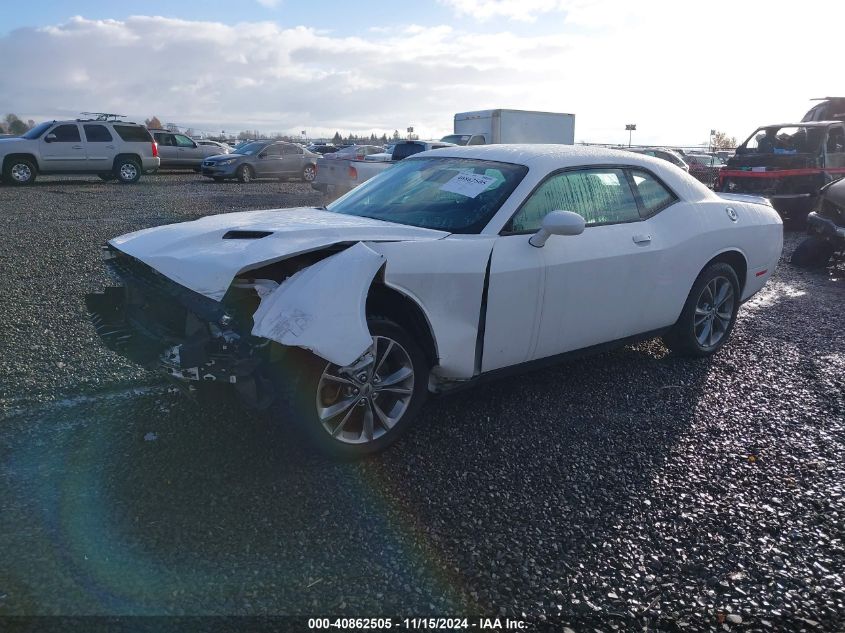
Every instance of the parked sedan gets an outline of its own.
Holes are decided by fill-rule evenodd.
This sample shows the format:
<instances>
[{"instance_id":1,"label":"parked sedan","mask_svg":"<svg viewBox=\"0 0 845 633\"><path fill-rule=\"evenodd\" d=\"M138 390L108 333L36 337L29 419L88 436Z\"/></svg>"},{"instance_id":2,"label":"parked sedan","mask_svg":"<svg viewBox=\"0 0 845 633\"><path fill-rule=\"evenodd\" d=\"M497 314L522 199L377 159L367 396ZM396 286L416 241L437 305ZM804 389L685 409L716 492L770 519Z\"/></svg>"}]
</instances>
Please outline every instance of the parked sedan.
<instances>
[{"instance_id":1,"label":"parked sedan","mask_svg":"<svg viewBox=\"0 0 845 633\"><path fill-rule=\"evenodd\" d=\"M109 241L106 263L125 285L87 296L87 306L104 342L113 349L143 365L161 367L178 380L233 387L246 403L277 412L279 426L296 423L322 448L335 455L358 456L384 449L409 428L427 396L556 362L574 355L659 335L673 351L694 356L711 356L729 340L741 304L759 291L774 272L784 240L780 218L765 199L714 193L689 175L657 159L605 149L550 145L494 145L445 148L404 159L327 207L231 213L137 231Z\"/></svg>"},{"instance_id":2,"label":"parked sedan","mask_svg":"<svg viewBox=\"0 0 845 633\"><path fill-rule=\"evenodd\" d=\"M202 175L218 181L235 178L245 183L257 178L285 178L298 177L309 183L315 179L318 156L293 143L265 140L239 145L232 153L210 157L202 162Z\"/></svg>"},{"instance_id":3,"label":"parked sedan","mask_svg":"<svg viewBox=\"0 0 845 633\"><path fill-rule=\"evenodd\" d=\"M707 185L714 186L718 183L720 170L725 167L725 162L719 157L715 155L705 154L687 154L683 159L688 163L690 174Z\"/></svg>"}]
</instances>

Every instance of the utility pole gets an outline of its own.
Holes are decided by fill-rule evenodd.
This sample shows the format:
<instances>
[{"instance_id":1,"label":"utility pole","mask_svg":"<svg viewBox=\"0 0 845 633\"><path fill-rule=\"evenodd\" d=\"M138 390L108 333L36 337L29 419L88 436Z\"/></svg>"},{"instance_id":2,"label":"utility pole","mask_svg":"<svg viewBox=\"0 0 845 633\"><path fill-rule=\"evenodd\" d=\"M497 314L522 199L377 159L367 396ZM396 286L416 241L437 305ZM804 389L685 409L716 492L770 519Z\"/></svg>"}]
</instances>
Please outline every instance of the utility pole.
<instances>
[{"instance_id":1,"label":"utility pole","mask_svg":"<svg viewBox=\"0 0 845 633\"><path fill-rule=\"evenodd\" d=\"M631 147L632 132L636 130L637 129L636 124L626 124L625 130L629 132L629 147Z\"/></svg>"}]
</instances>

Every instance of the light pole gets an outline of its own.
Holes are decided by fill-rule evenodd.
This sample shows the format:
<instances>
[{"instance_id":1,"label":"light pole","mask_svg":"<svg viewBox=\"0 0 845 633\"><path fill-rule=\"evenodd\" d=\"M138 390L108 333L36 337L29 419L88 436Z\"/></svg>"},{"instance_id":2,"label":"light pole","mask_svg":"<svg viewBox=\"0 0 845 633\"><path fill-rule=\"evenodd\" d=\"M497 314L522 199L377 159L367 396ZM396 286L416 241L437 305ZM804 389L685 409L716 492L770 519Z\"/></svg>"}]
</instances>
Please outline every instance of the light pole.
<instances>
[{"instance_id":1,"label":"light pole","mask_svg":"<svg viewBox=\"0 0 845 633\"><path fill-rule=\"evenodd\" d=\"M626 124L625 130L629 132L629 147L631 147L631 144L632 132L636 130L636 124Z\"/></svg>"}]
</instances>

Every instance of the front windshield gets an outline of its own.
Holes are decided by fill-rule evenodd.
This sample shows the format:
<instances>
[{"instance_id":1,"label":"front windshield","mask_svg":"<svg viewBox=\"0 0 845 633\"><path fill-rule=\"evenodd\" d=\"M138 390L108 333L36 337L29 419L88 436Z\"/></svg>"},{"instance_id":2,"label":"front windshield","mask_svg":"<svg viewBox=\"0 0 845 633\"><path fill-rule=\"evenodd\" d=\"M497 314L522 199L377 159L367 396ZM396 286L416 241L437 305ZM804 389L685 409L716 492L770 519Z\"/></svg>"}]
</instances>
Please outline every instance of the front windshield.
<instances>
[{"instance_id":1,"label":"front windshield","mask_svg":"<svg viewBox=\"0 0 845 633\"><path fill-rule=\"evenodd\" d=\"M526 166L484 160L440 157L408 158L396 164L326 207L329 211L456 233L480 233L528 171Z\"/></svg>"},{"instance_id":2,"label":"front windshield","mask_svg":"<svg viewBox=\"0 0 845 633\"><path fill-rule=\"evenodd\" d=\"M263 149L268 144L259 142L251 142L253 143L248 143L237 146L236 150L238 154L247 155L251 155L255 154Z\"/></svg>"},{"instance_id":3,"label":"front windshield","mask_svg":"<svg viewBox=\"0 0 845 633\"><path fill-rule=\"evenodd\" d=\"M825 130L821 127L799 126L774 126L757 129L739 149L737 153L767 153L780 154L813 153L819 150Z\"/></svg>"},{"instance_id":4,"label":"front windshield","mask_svg":"<svg viewBox=\"0 0 845 633\"><path fill-rule=\"evenodd\" d=\"M54 124L51 122L45 122L39 124L26 132L21 137L30 140L39 138L46 130L50 128Z\"/></svg>"}]
</instances>

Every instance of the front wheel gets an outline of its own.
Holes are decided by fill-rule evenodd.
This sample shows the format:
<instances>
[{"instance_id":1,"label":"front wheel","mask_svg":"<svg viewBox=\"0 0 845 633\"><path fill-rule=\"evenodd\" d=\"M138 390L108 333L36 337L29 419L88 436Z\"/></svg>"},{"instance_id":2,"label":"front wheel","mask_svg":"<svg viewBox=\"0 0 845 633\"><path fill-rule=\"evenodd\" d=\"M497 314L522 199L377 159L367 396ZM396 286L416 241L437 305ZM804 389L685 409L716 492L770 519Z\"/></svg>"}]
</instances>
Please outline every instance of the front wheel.
<instances>
[{"instance_id":1,"label":"front wheel","mask_svg":"<svg viewBox=\"0 0 845 633\"><path fill-rule=\"evenodd\" d=\"M735 323L740 301L740 289L737 276L733 268L725 263L715 263L704 269L697 278L690 292L679 319L669 333L663 337L668 347L674 351L689 356L705 357L713 354L727 342Z\"/></svg>"},{"instance_id":2,"label":"front wheel","mask_svg":"<svg viewBox=\"0 0 845 633\"><path fill-rule=\"evenodd\" d=\"M362 357L349 366L338 366L307 353L297 370L304 372L296 392L285 409L288 417L294 417L306 436L317 448L331 456L350 459L377 453L392 444L407 430L418 413L427 395L428 367L425 356L418 344L401 326L386 318L370 318L368 324L372 337L372 345Z\"/></svg>"},{"instance_id":3,"label":"front wheel","mask_svg":"<svg viewBox=\"0 0 845 633\"><path fill-rule=\"evenodd\" d=\"M37 168L33 162L24 158L7 160L3 173L4 180L10 184L19 186L30 185L34 182L37 176Z\"/></svg>"},{"instance_id":4,"label":"front wheel","mask_svg":"<svg viewBox=\"0 0 845 633\"><path fill-rule=\"evenodd\" d=\"M254 178L254 172L252 168L248 165L243 165L238 169L237 174L237 179L242 183L247 183L251 182Z\"/></svg>"},{"instance_id":5,"label":"front wheel","mask_svg":"<svg viewBox=\"0 0 845 633\"><path fill-rule=\"evenodd\" d=\"M316 169L314 165L307 165L302 172L302 179L306 182L313 182L316 176Z\"/></svg>"},{"instance_id":6,"label":"front wheel","mask_svg":"<svg viewBox=\"0 0 845 633\"><path fill-rule=\"evenodd\" d=\"M796 266L810 269L826 267L836 249L830 242L811 235L805 238L796 248L791 256L790 263Z\"/></svg>"}]
</instances>

